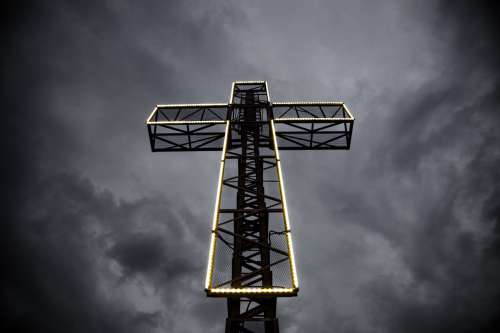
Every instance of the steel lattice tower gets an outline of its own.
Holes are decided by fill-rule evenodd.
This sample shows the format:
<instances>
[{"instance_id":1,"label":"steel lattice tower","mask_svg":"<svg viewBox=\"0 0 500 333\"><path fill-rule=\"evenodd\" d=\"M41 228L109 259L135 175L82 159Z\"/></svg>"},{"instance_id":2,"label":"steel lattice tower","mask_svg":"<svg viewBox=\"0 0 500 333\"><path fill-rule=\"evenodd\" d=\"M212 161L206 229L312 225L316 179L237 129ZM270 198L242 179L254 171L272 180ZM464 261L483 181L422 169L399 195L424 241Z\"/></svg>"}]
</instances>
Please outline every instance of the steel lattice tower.
<instances>
[{"instance_id":1,"label":"steel lattice tower","mask_svg":"<svg viewBox=\"0 0 500 333\"><path fill-rule=\"evenodd\" d=\"M222 151L215 207L212 225L205 289L208 297L223 297L227 299L228 315L226 322L226 333L263 331L267 333L280 332L276 311L277 298L296 296L299 289L292 242L290 221L288 217L279 150L316 150L349 149L351 140L354 119L344 102L271 102L266 81L235 81L232 86L229 104L179 104L157 105L146 121L152 151Z\"/></svg>"}]
</instances>

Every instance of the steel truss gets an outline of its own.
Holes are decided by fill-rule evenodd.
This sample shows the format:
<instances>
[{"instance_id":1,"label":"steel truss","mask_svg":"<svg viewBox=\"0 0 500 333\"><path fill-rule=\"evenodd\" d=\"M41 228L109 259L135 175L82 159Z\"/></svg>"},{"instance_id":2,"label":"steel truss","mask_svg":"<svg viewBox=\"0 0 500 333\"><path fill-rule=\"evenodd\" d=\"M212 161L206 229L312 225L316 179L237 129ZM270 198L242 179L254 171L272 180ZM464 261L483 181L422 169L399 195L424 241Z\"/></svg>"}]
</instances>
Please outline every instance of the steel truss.
<instances>
[{"instance_id":1,"label":"steel truss","mask_svg":"<svg viewBox=\"0 0 500 333\"><path fill-rule=\"evenodd\" d=\"M243 90L236 86L239 91L235 95L241 102L234 111L237 120L231 124L231 133L240 140L235 140L235 145L230 145L227 157L237 160L238 166L237 177L224 178L223 185L237 190L236 201L236 209L233 213L232 226L232 232L220 225L217 228L217 237L221 239L230 236L223 244L233 249L231 280L217 284L218 289L229 283L232 289L257 287L264 288L273 288L270 251L278 252L285 260L289 260L287 252L273 250L269 243L269 212L266 205L264 185L264 165L268 168L275 168L275 163L268 161L274 156L261 156L260 149L261 133L263 132L262 109L258 102L260 96L253 89ZM278 321L276 317L276 298L229 297L228 302L228 318L226 322L226 332L252 332L244 325L250 321L264 321L265 332L278 332ZM279 202L279 198L271 198L275 202Z\"/></svg>"},{"instance_id":2,"label":"steel truss","mask_svg":"<svg viewBox=\"0 0 500 333\"><path fill-rule=\"evenodd\" d=\"M229 104L210 104L158 105L146 121L152 151L191 151L222 150L219 177L213 221L205 288L207 296L227 298L228 316L226 320L226 333L245 332L280 332L276 311L277 297L297 296L298 282L292 243L290 223L287 212L279 149L294 150L350 149L354 118L345 104L340 102L293 102L271 103L267 83L263 81L238 81L233 83Z\"/></svg>"}]
</instances>

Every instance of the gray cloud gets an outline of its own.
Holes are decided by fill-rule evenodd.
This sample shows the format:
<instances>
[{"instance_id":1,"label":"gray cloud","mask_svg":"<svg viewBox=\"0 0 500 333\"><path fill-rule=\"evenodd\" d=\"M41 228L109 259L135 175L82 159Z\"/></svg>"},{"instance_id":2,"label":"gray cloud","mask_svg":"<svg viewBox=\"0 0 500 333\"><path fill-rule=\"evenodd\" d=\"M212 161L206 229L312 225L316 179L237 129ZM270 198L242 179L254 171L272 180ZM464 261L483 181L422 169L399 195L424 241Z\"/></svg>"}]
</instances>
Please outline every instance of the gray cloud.
<instances>
[{"instance_id":1,"label":"gray cloud","mask_svg":"<svg viewBox=\"0 0 500 333\"><path fill-rule=\"evenodd\" d=\"M385 1L375 4L355 1L261 2L242 4L230 1L182 2L151 2L142 6L109 1L83 4L60 2L8 8L1 26L8 32L2 57L2 97L4 109L4 171L2 251L2 324L5 331L44 332L221 332L226 310L223 300L205 299L202 289L216 172L216 154L151 154L142 122L154 103L226 101L230 82L239 79L269 79L272 99L341 99L349 103L357 118L351 152L288 152L282 154L301 283L299 298L279 300L280 325L284 332L417 332L493 332L498 327L500 262L499 145L499 48L495 39L499 29L496 11L482 2L460 3L446 1L419 3Z\"/></svg>"}]
</instances>

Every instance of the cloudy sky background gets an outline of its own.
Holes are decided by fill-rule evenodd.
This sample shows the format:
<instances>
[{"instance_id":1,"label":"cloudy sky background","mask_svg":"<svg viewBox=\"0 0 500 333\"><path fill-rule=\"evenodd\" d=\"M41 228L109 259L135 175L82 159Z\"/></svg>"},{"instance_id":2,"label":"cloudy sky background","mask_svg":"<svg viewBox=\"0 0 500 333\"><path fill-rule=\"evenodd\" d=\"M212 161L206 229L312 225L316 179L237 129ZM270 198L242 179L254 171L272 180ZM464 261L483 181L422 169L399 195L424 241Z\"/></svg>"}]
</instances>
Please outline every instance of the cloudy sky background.
<instances>
[{"instance_id":1,"label":"cloudy sky background","mask_svg":"<svg viewBox=\"0 0 500 333\"><path fill-rule=\"evenodd\" d=\"M296 1L147 1L143 2L99 1L19 4L4 11L2 25L3 174L2 291L1 325L11 331L48 332L222 332L226 310L224 300L205 298L203 286L217 171L218 153L150 153L144 121L156 103L225 102L233 80L268 80L272 100L341 100L347 102L356 117L351 151L283 152L282 157L301 286L299 297L279 300L278 309L282 332L494 332L500 314L500 129L499 33L498 10L478 1L467 5L452 1Z\"/></svg>"}]
</instances>

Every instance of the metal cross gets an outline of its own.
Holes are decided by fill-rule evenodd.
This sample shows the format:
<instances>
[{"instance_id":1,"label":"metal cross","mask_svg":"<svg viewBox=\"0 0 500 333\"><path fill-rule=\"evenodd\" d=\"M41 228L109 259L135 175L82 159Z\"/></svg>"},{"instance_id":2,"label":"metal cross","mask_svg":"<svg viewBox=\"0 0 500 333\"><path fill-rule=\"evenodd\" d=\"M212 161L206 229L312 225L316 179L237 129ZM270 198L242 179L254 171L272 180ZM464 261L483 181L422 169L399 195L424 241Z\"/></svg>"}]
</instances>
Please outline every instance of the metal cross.
<instances>
[{"instance_id":1,"label":"metal cross","mask_svg":"<svg viewBox=\"0 0 500 333\"><path fill-rule=\"evenodd\" d=\"M267 81L237 81L232 84L229 102L216 104L179 104L157 105L146 121L152 152L195 151L222 151L212 224L205 286L206 296L227 298L228 316L226 320L226 333L252 332L260 326L267 332L280 332L276 312L277 297L297 296L299 287L283 180L279 150L346 150L350 147L354 118L345 104L341 102L271 102Z\"/></svg>"}]
</instances>

